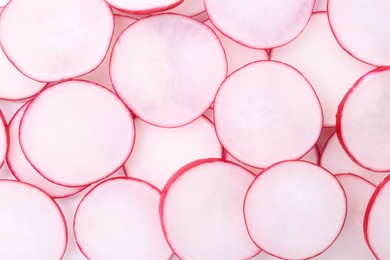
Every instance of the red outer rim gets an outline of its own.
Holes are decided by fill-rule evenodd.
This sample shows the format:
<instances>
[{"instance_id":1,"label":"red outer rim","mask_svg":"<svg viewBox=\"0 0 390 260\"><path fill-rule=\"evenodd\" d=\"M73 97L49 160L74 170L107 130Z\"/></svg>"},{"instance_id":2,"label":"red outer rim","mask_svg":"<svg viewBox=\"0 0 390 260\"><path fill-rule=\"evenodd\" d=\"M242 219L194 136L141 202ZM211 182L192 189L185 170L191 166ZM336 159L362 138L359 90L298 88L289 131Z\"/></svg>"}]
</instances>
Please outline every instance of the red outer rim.
<instances>
[{"instance_id":1,"label":"red outer rim","mask_svg":"<svg viewBox=\"0 0 390 260\"><path fill-rule=\"evenodd\" d=\"M360 176L350 172L346 173L342 173L334 174L335 177L352 177L363 181L370 185L374 188L378 187L375 184L368 180Z\"/></svg>"},{"instance_id":2,"label":"red outer rim","mask_svg":"<svg viewBox=\"0 0 390 260\"><path fill-rule=\"evenodd\" d=\"M252 165L244 162L243 162L235 157L225 146L223 142L221 141L217 128L217 120L215 112L216 110L215 102L217 99L219 95L221 90L224 86L225 82L233 75L246 68L246 67L256 63L265 63L263 62L272 63L277 63L281 65L283 65L289 68L290 68L299 74L305 80L312 90L321 111L321 127L319 128L319 132L317 138L313 144L309 147L307 151L305 151L303 155L297 157L296 159L300 159L310 152L311 149L317 144L317 140L318 140L321 134L324 122L324 115L322 107L317 94L314 89L310 82L307 79L301 72L294 67L287 64L279 61L267 60L262 60L260 61L255 61L247 64L231 73L222 83L219 88L215 96L214 102L213 103L214 105L213 114L215 131L218 139L220 142L224 150L227 152L234 158L238 161L242 163L255 168L265 169L268 167Z\"/></svg>"},{"instance_id":3,"label":"red outer rim","mask_svg":"<svg viewBox=\"0 0 390 260\"><path fill-rule=\"evenodd\" d=\"M323 253L324 252L334 244L337 239L340 235L342 231L346 221L348 205L346 193L345 193L344 189L338 179L330 172L326 169L322 167L311 162L295 160L284 160L286 161L281 161L274 164L268 167L259 173L255 178L249 187L245 196L244 202L243 205L243 212L245 221L245 225L248 233L250 237L255 244L257 246L263 251L268 254L272 256L280 259L284 259L284 258L277 255L271 253L261 248L259 244L255 242L252 236L248 227L245 210L246 201L248 196L248 194L254 184L258 178L259 178L266 172L270 169L280 164L291 162L300 162L313 165L320 168L326 173L333 177L336 182L344 195L345 207L344 219L339 231L337 235L331 243L321 251L319 253L304 259L310 259L315 257Z\"/></svg>"},{"instance_id":4,"label":"red outer rim","mask_svg":"<svg viewBox=\"0 0 390 260\"><path fill-rule=\"evenodd\" d=\"M74 80L69 80L55 83L51 86L44 89L29 102L23 115L21 119L20 125L19 136L19 140L22 151L26 158L30 163L33 168L46 179L53 183L61 186L70 187L84 187L98 182L112 175L122 167L126 162L130 156L134 147L135 140L136 136L136 131L134 122L134 118L131 113L131 112L121 99L118 98L113 92L106 88L96 83L78 79L72 79ZM21 134L21 128L23 124L24 117L37 97L43 92L64 82L83 82L92 84L103 89L116 97L120 103L124 106L124 108L129 114L132 119L132 122L134 134L132 141L131 147L128 153L121 164L111 172L103 177L96 180L93 180L83 185L77 185L61 183L56 180L46 177L42 171L35 165L31 161L26 153L23 148L23 143L21 139L20 140Z\"/></svg>"},{"instance_id":5,"label":"red outer rim","mask_svg":"<svg viewBox=\"0 0 390 260\"><path fill-rule=\"evenodd\" d=\"M183 0L175 0L177 1L171 4L155 7L147 9L137 9L139 10L132 9L134 10L128 9L124 9L115 5L111 3L110 4L110 0L104 0L108 5L122 12L124 12L130 14L137 14L135 15L142 14L148 14L165 11L173 8L179 5L185 1Z\"/></svg>"},{"instance_id":6,"label":"red outer rim","mask_svg":"<svg viewBox=\"0 0 390 260\"><path fill-rule=\"evenodd\" d=\"M346 104L349 99L350 94L352 94L355 89L359 87L360 83L367 77L369 77L378 73L385 71L390 70L390 67L380 67L375 69L368 72L359 78L354 84L348 91L343 98L341 102L338 107L338 110L336 114L336 133L339 141L342 147L348 156L357 164L362 167L371 171L380 172L389 172L390 170L390 165L388 169L380 170L374 169L370 167L365 165L357 160L353 154L353 153L349 151L348 146L344 141L343 138L342 123L343 115L343 111Z\"/></svg>"},{"instance_id":7,"label":"red outer rim","mask_svg":"<svg viewBox=\"0 0 390 260\"><path fill-rule=\"evenodd\" d=\"M10 98L3 96L1 97L0 95L0 100L11 101L22 101L33 97L38 94L41 90L46 88L49 84L49 83L44 84L39 90L32 94L24 97L14 98ZM1 12L1 7L0 9L0 14ZM24 74L21 75L25 76ZM30 78L29 78L30 80L32 79ZM1 45L0 48L1 50ZM42 83L41 81L40 83Z\"/></svg>"},{"instance_id":8,"label":"red outer rim","mask_svg":"<svg viewBox=\"0 0 390 260\"><path fill-rule=\"evenodd\" d=\"M5 118L0 108L0 119L4 129L6 141L6 145L5 149L6 149L4 154L4 158L0 158L0 169L3 166L5 161L8 156L9 147L10 145L10 141L9 128Z\"/></svg>"}]
</instances>

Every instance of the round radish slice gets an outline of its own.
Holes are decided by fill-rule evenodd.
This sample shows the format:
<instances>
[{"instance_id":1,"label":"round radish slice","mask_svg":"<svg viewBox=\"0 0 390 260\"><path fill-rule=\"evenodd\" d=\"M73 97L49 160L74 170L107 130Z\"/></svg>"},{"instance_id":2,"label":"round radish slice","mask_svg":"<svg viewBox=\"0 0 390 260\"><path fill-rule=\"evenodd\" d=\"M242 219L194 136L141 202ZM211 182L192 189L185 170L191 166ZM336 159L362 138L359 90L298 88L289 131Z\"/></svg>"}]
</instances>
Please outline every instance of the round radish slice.
<instances>
[{"instance_id":1,"label":"round radish slice","mask_svg":"<svg viewBox=\"0 0 390 260\"><path fill-rule=\"evenodd\" d=\"M134 142L134 123L131 115L126 107L113 93L101 86L85 81L67 81L48 88L39 94L28 106L21 120L19 137L22 149L29 161L36 170L46 178L57 184L68 186L84 186L109 176L122 166L129 156Z\"/></svg>"},{"instance_id":2,"label":"round radish slice","mask_svg":"<svg viewBox=\"0 0 390 260\"><path fill-rule=\"evenodd\" d=\"M314 259L321 259L325 260L334 259L375 260L375 258L368 247L365 241L363 229L363 224L364 216L368 202L375 189L375 185L356 175L350 174L340 174L336 176L343 187L346 193L348 204L347 217L342 231L333 245L323 253Z\"/></svg>"},{"instance_id":3,"label":"round radish slice","mask_svg":"<svg viewBox=\"0 0 390 260\"><path fill-rule=\"evenodd\" d=\"M6 55L21 72L32 79L45 82L62 80L85 74L97 67L102 61L107 51L112 35L114 23L110 7L102 0L13 0L4 8L0 17L0 43Z\"/></svg>"},{"instance_id":4,"label":"round radish slice","mask_svg":"<svg viewBox=\"0 0 390 260\"><path fill-rule=\"evenodd\" d=\"M364 229L366 242L377 259L390 259L390 247L387 245L390 240L390 227L389 223L390 215L390 176L388 176L376 189L368 204L364 219Z\"/></svg>"},{"instance_id":5,"label":"round radish slice","mask_svg":"<svg viewBox=\"0 0 390 260\"><path fill-rule=\"evenodd\" d=\"M131 13L140 14L154 13L170 9L182 3L184 1L182 0L145 0L139 1L119 0L105 0L106 2L115 8L116 8L122 11Z\"/></svg>"},{"instance_id":6,"label":"round radish slice","mask_svg":"<svg viewBox=\"0 0 390 260\"><path fill-rule=\"evenodd\" d=\"M289 44L280 48L273 49L271 53L271 59L284 62L293 66L303 73L309 80L319 97L324 113L324 125L328 127L335 125L336 119L337 108L342 99L349 89L361 76L374 68L353 58L342 49L334 38L330 29L326 12L322 12L313 14L306 28L299 37Z\"/></svg>"},{"instance_id":7,"label":"round radish slice","mask_svg":"<svg viewBox=\"0 0 390 260\"><path fill-rule=\"evenodd\" d=\"M203 0L184 0L182 3L174 8L170 9L164 12L181 14L190 17L195 16L205 11Z\"/></svg>"},{"instance_id":8,"label":"round radish slice","mask_svg":"<svg viewBox=\"0 0 390 260\"><path fill-rule=\"evenodd\" d=\"M215 159L206 159L193 162L183 167L172 177L163 191L160 206L161 221L168 241L177 256L181 259L196 259L209 260L222 259L227 260L232 259L247 259L257 254L259 250L250 239L245 228L242 208L245 192L253 179L254 175L237 165Z\"/></svg>"},{"instance_id":9,"label":"round radish slice","mask_svg":"<svg viewBox=\"0 0 390 260\"><path fill-rule=\"evenodd\" d=\"M8 152L9 146L9 132L7 123L1 110L0 111L0 167L3 166L5 160Z\"/></svg>"},{"instance_id":10,"label":"round radish slice","mask_svg":"<svg viewBox=\"0 0 390 260\"><path fill-rule=\"evenodd\" d=\"M157 189L150 185L137 179L115 178L101 183L93 189L83 198L78 207L74 219L74 231L76 240L80 249L88 259L102 260L113 259L169 259L172 253L164 237L159 218L159 207L160 193Z\"/></svg>"},{"instance_id":11,"label":"round radish slice","mask_svg":"<svg viewBox=\"0 0 390 260\"><path fill-rule=\"evenodd\" d=\"M390 32L387 27L390 22L390 17L388 14L390 11L390 3L386 0L357 0L352 2L348 0L328 0L328 13L330 25L335 36L342 47L353 56L360 60L377 66L390 65L390 45L386 43L390 42Z\"/></svg>"},{"instance_id":12,"label":"round radish slice","mask_svg":"<svg viewBox=\"0 0 390 260\"><path fill-rule=\"evenodd\" d=\"M205 0L205 7L212 23L222 32L229 37L242 44L250 47L264 49L276 47L286 44L296 38L305 27L309 19L314 7L315 0L297 0L293 1L277 0L250 1L250 0L241 1L235 0Z\"/></svg>"},{"instance_id":13,"label":"round radish slice","mask_svg":"<svg viewBox=\"0 0 390 260\"><path fill-rule=\"evenodd\" d=\"M389 105L390 99L390 68L380 68L368 73L358 80L345 96L339 107L337 118L336 130L341 144L350 157L356 162L363 167L375 171L390 171L390 131L389 133L390 113Z\"/></svg>"},{"instance_id":14,"label":"round radish slice","mask_svg":"<svg viewBox=\"0 0 390 260\"><path fill-rule=\"evenodd\" d=\"M264 171L257 177L248 190L244 205L244 215L249 233L254 242L264 251L272 255L285 259L305 259L313 257L327 249L339 235L345 220L347 207L345 194L338 180L328 171L311 163L299 161L284 161L273 166Z\"/></svg>"},{"instance_id":15,"label":"round radish slice","mask_svg":"<svg viewBox=\"0 0 390 260\"><path fill-rule=\"evenodd\" d=\"M110 71L114 89L135 114L145 121L158 126L175 127L187 124L199 117L210 107L218 88L226 76L226 58L220 42L210 28L203 24L190 18L173 14L162 14L143 19L135 23L125 30L116 43L112 54Z\"/></svg>"},{"instance_id":16,"label":"round radish slice","mask_svg":"<svg viewBox=\"0 0 390 260\"><path fill-rule=\"evenodd\" d=\"M249 64L230 75L222 85L216 97L214 104L214 110L215 124L218 137L223 146L230 154L243 163L259 168L264 168L278 161L289 159L296 159L305 155L315 144L320 134L322 127L322 111L317 97L309 82L295 69L285 64L272 61L262 61Z\"/></svg>"},{"instance_id":17,"label":"round radish slice","mask_svg":"<svg viewBox=\"0 0 390 260\"><path fill-rule=\"evenodd\" d=\"M24 183L20 182L5 180L0 180L0 197L3 198L0 202L1 211L0 218L1 223L0 228L0 259L28 259L32 260L53 259L62 259L67 243L67 235L66 226L63 215L55 202L45 193L34 187Z\"/></svg>"},{"instance_id":18,"label":"round radish slice","mask_svg":"<svg viewBox=\"0 0 390 260\"><path fill-rule=\"evenodd\" d=\"M144 180L162 189L171 176L184 165L198 159L209 158L220 158L222 155L222 148L216 136L213 125L210 121L203 117L200 118L188 125L177 128L162 128L147 124L141 120L135 119L136 130L137 136L131 156L124 166L127 175Z\"/></svg>"},{"instance_id":19,"label":"round radish slice","mask_svg":"<svg viewBox=\"0 0 390 260\"><path fill-rule=\"evenodd\" d=\"M82 190L85 187L72 188L61 186L53 183L49 181L43 177L33 168L24 155L20 146L19 139L19 129L20 121L22 117L27 106L27 104L18 110L11 120L9 124L10 142L9 151L7 157L7 163L10 170L17 180L28 183L40 188L46 192L52 197L57 198L70 196Z\"/></svg>"}]
</instances>

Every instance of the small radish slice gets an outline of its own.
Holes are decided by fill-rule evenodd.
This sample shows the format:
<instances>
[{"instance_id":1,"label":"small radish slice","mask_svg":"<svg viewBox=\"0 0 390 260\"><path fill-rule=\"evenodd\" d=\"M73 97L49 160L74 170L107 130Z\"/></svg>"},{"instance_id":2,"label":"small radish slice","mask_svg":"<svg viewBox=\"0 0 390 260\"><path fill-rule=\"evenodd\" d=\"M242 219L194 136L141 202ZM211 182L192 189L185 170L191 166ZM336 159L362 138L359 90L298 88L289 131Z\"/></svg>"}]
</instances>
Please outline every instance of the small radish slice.
<instances>
[{"instance_id":1,"label":"small radish slice","mask_svg":"<svg viewBox=\"0 0 390 260\"><path fill-rule=\"evenodd\" d=\"M337 115L337 121L336 130L341 144L349 156L357 163L363 167L373 171L382 171L380 172L390 171L390 133L389 129L390 117L390 110L389 106L390 98L390 68L379 68L368 73L358 80L345 96L339 107Z\"/></svg>"},{"instance_id":2,"label":"small radish slice","mask_svg":"<svg viewBox=\"0 0 390 260\"><path fill-rule=\"evenodd\" d=\"M124 12L132 13L137 14L145 14L158 12L166 10L173 8L178 5L179 5L184 1L182 0L145 0L139 1L119 0L105 0L108 4L115 8Z\"/></svg>"},{"instance_id":3,"label":"small radish slice","mask_svg":"<svg viewBox=\"0 0 390 260\"><path fill-rule=\"evenodd\" d=\"M9 141L10 143L9 136L9 132L7 123L3 114L1 110L0 111L0 167L3 166L4 163L9 149Z\"/></svg>"},{"instance_id":4,"label":"small radish slice","mask_svg":"<svg viewBox=\"0 0 390 260\"><path fill-rule=\"evenodd\" d=\"M312 12L314 6L315 0L303 0L287 1L283 0L263 1L253 1L247 0L243 1L233 0L205 0L205 6L211 21L219 30L229 37L244 45L255 48L264 49L276 47L284 45L296 38L306 26Z\"/></svg>"},{"instance_id":5,"label":"small radish slice","mask_svg":"<svg viewBox=\"0 0 390 260\"><path fill-rule=\"evenodd\" d=\"M102 0L13 0L4 8L0 17L0 43L5 53L18 70L30 78L43 82L63 80L85 74L97 67L102 61L108 49L114 27L112 14L108 5Z\"/></svg>"},{"instance_id":6,"label":"small radish slice","mask_svg":"<svg viewBox=\"0 0 390 260\"><path fill-rule=\"evenodd\" d=\"M328 0L316 0L313 12L318 12L327 11L327 4Z\"/></svg>"},{"instance_id":7,"label":"small radish slice","mask_svg":"<svg viewBox=\"0 0 390 260\"><path fill-rule=\"evenodd\" d=\"M185 15L190 17L195 16L205 11L203 0L184 0L181 4L173 8L166 11L164 12L167 12Z\"/></svg>"},{"instance_id":8,"label":"small radish slice","mask_svg":"<svg viewBox=\"0 0 390 260\"><path fill-rule=\"evenodd\" d=\"M321 134L317 142L317 143L320 153L322 152L324 147L326 143L332 134L333 135L335 132L335 128L333 127L324 127L322 130Z\"/></svg>"},{"instance_id":9,"label":"small radish slice","mask_svg":"<svg viewBox=\"0 0 390 260\"><path fill-rule=\"evenodd\" d=\"M0 197L3 198L0 202L0 206L2 210L0 217L0 252L0 259L28 259L32 260L53 259L61 259L65 251L67 242L67 235L66 226L63 215L57 205L47 194L36 188L30 185L20 182L5 180L0 180Z\"/></svg>"},{"instance_id":10,"label":"small radish slice","mask_svg":"<svg viewBox=\"0 0 390 260\"><path fill-rule=\"evenodd\" d=\"M388 244L390 240L390 227L389 223L390 215L390 176L388 176L376 189L368 204L364 219L364 230L366 242L377 259L390 259L390 248Z\"/></svg>"},{"instance_id":11,"label":"small radish slice","mask_svg":"<svg viewBox=\"0 0 390 260\"><path fill-rule=\"evenodd\" d=\"M232 40L224 35L216 29L209 19L204 23L208 26L213 30L220 39L226 53L227 60L228 66L228 74L230 74L234 71L249 63L260 60L268 60L268 54L266 50L262 50L254 49L244 46Z\"/></svg>"},{"instance_id":12,"label":"small radish slice","mask_svg":"<svg viewBox=\"0 0 390 260\"><path fill-rule=\"evenodd\" d=\"M169 259L172 253L164 237L159 218L159 208L160 192L152 186L142 181L136 179L120 178L116 178L103 182L94 188L83 198L78 207L74 219L74 230L76 241L80 249L88 259L102 260L113 259Z\"/></svg>"},{"instance_id":13,"label":"small radish slice","mask_svg":"<svg viewBox=\"0 0 390 260\"><path fill-rule=\"evenodd\" d=\"M339 46L332 33L329 25L326 12L321 12L313 14L307 26L298 38L289 44L280 48L273 49L271 53L271 59L281 61L293 66L303 73L309 80L319 97L324 113L324 125L328 127L335 126L336 120L337 107L349 89L360 76L375 68L371 66L356 60L347 53Z\"/></svg>"},{"instance_id":14,"label":"small radish slice","mask_svg":"<svg viewBox=\"0 0 390 260\"><path fill-rule=\"evenodd\" d=\"M27 104L18 110L11 120L9 124L10 143L9 150L7 157L7 163L10 170L17 180L27 183L31 184L43 190L48 193L52 197L57 198L70 196L82 190L85 187L72 188L61 186L53 183L49 181L43 177L33 168L24 155L19 142L19 129L20 121L28 104Z\"/></svg>"},{"instance_id":15,"label":"small radish slice","mask_svg":"<svg viewBox=\"0 0 390 260\"><path fill-rule=\"evenodd\" d=\"M129 156L134 142L134 124L131 114L123 103L110 91L99 85L84 81L67 81L48 88L39 94L27 107L20 124L20 131L19 135L21 147L26 157L35 169L46 178L54 183L66 186L84 186L109 176L122 166Z\"/></svg>"},{"instance_id":16,"label":"small radish slice","mask_svg":"<svg viewBox=\"0 0 390 260\"><path fill-rule=\"evenodd\" d=\"M214 113L217 136L226 150L239 161L257 168L264 168L278 161L289 159L296 159L305 155L315 144L320 134L322 127L322 111L317 97L309 82L296 70L288 65L279 62L269 61L261 61L247 65L230 75L222 85L216 97L214 104Z\"/></svg>"},{"instance_id":17,"label":"small radish slice","mask_svg":"<svg viewBox=\"0 0 390 260\"><path fill-rule=\"evenodd\" d=\"M390 172L384 173L380 173L371 171L364 168L355 163L345 152L342 147L338 139L336 134L332 134L329 138L325 145L321 155L320 165L328 170L334 174L343 173L353 173L375 184L379 184Z\"/></svg>"},{"instance_id":18,"label":"small radish slice","mask_svg":"<svg viewBox=\"0 0 390 260\"><path fill-rule=\"evenodd\" d=\"M341 259L366 260L375 260L375 258L368 247L365 241L363 229L363 224L364 216L368 202L376 188L373 184L358 176L353 174L338 174L336 176L346 193L348 204L347 217L342 231L334 244L318 257L312 258L317 260Z\"/></svg>"},{"instance_id":19,"label":"small radish slice","mask_svg":"<svg viewBox=\"0 0 390 260\"><path fill-rule=\"evenodd\" d=\"M217 37L209 27L188 17L172 14L162 14L143 19L135 23L125 30L119 38L113 50L110 72L113 85L117 93L137 116L148 123L165 127L175 127L187 124L199 117L210 107L219 86L226 77L226 58L220 42Z\"/></svg>"},{"instance_id":20,"label":"small radish slice","mask_svg":"<svg viewBox=\"0 0 390 260\"><path fill-rule=\"evenodd\" d=\"M209 18L206 11L203 12L197 15L192 17L194 19L198 21L203 23L204 22L209 19Z\"/></svg>"},{"instance_id":21,"label":"small radish slice","mask_svg":"<svg viewBox=\"0 0 390 260\"><path fill-rule=\"evenodd\" d=\"M237 165L216 159L205 159L190 163L179 170L170 180L163 190L160 206L160 212L161 220L167 240L177 256L181 259L191 260L196 259L209 260L222 259L226 260L233 259L247 259L257 254L259 250L250 239L245 228L242 208L245 192L253 179L254 175Z\"/></svg>"},{"instance_id":22,"label":"small radish slice","mask_svg":"<svg viewBox=\"0 0 390 260\"><path fill-rule=\"evenodd\" d=\"M390 3L386 0L356 0L352 2L349 0L328 0L328 6L327 6L330 25L335 36L342 47L353 56L358 59L373 65L380 66L390 65L390 45L387 43L390 42L390 32L387 26L390 22L390 17L388 14L390 11Z\"/></svg>"},{"instance_id":23,"label":"small radish slice","mask_svg":"<svg viewBox=\"0 0 390 260\"><path fill-rule=\"evenodd\" d=\"M322 168L311 163L299 161L284 161L269 168L258 175L248 190L244 205L244 215L249 233L254 242L264 251L274 256L285 259L305 259L313 257L321 253L331 245L340 233L345 220L347 207L345 194L342 187L336 178L329 172Z\"/></svg>"}]
</instances>

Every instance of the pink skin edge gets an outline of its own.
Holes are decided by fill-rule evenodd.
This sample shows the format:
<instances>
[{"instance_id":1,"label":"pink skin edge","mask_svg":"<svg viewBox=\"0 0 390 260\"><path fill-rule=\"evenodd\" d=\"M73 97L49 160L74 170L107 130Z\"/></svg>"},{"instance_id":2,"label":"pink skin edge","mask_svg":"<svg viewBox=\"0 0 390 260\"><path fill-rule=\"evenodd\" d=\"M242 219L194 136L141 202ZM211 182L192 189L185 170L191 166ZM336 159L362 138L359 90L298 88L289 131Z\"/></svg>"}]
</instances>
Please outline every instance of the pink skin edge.
<instances>
[{"instance_id":1,"label":"pink skin edge","mask_svg":"<svg viewBox=\"0 0 390 260\"><path fill-rule=\"evenodd\" d=\"M293 69L294 70L301 76L305 79L308 84L313 92L321 109L321 121L322 123L320 129L319 127L319 131L317 139L313 144L304 154L297 157L296 159L299 159L305 156L315 146L317 141L321 134L324 120L323 111L322 107L317 94L311 84L302 73L295 68L285 63L277 61L268 60L264 60L262 61L257 61L247 64L233 72L224 80L218 90L214 100L213 104L215 104L215 102L218 97L219 93L223 87L226 80L232 75L243 69L248 66L255 63L266 62L271 62L278 63ZM242 161L234 156L233 155L224 145L219 136L219 134L216 125L217 119L215 113L216 109L214 105L213 113L215 130L215 131L218 138L224 149L234 158L240 162L241 162L249 166L256 168L264 169L268 167L264 167L256 165L251 165Z\"/></svg>"},{"instance_id":2,"label":"pink skin edge","mask_svg":"<svg viewBox=\"0 0 390 260\"><path fill-rule=\"evenodd\" d=\"M10 145L10 141L9 128L5 118L0 108L0 119L4 129L6 137L6 150L4 156L4 158L0 158L1 159L2 159L0 163L0 169L3 166L5 161L8 156L9 147Z\"/></svg>"},{"instance_id":3,"label":"pink skin edge","mask_svg":"<svg viewBox=\"0 0 390 260\"><path fill-rule=\"evenodd\" d=\"M249 235L254 244L266 253L272 256L281 259L285 259L279 256L268 252L260 247L254 240L249 230L246 218L245 210L246 200L248 196L248 194L256 180L259 178L267 171L271 168L279 164L286 163L284 162L289 162L300 161L298 160L284 160L286 161L281 161L274 164L268 167L257 175L249 187L247 192L246 193L243 205L243 211L245 223L246 228ZM326 247L321 251L314 255L304 259L302 260L305 260L313 258L323 253L324 252L334 244L337 239L340 235L342 231L346 221L348 205L347 198L346 194L341 184L337 178L330 172L326 169L311 162L305 162L321 168L327 173L333 177L338 184L344 195L345 201L345 206L346 204L345 210L344 219L339 232L332 242L331 244Z\"/></svg>"},{"instance_id":4,"label":"pink skin edge","mask_svg":"<svg viewBox=\"0 0 390 260\"><path fill-rule=\"evenodd\" d=\"M122 36L126 31L128 29L132 26L145 19L150 19L161 15L180 16L187 19L188 19L194 22L196 22L205 26L203 23L186 16L180 14L164 13L162 14L158 14L138 20L127 27L120 35L116 41L113 46L113 50L111 54L109 67L109 71L111 72L112 63L113 57L112 59L118 40L119 42ZM161 124L150 122L144 119L137 114L132 107L129 106L125 103L129 110L140 119L145 122L151 125L159 127L170 128L175 128L187 125L193 122L205 113L213 103L214 99L212 101L211 99L209 106L206 108L198 115L188 122L185 123L180 125L174 126L165 126ZM226 53L221 42L217 36L214 32L210 27L206 26L213 34L217 40L223 52L225 59L225 66L226 64L225 73L225 80L229 72L228 71L227 60ZM112 84L114 91L121 100L123 100L122 97L120 93L116 87L113 79L110 73L110 80Z\"/></svg>"},{"instance_id":5,"label":"pink skin edge","mask_svg":"<svg viewBox=\"0 0 390 260\"><path fill-rule=\"evenodd\" d=\"M174 248L170 241L168 237L167 231L165 227L164 220L164 205L165 199L168 193L170 188L180 177L193 168L202 164L217 162L222 162L234 165L239 167L249 174L255 176L253 173L242 167L232 162L221 159L215 158L207 158L205 159L196 160L185 165L176 172L168 181L164 187L161 193L161 197L160 201L159 210L161 225L163 230L164 236L169 246L175 255L180 259L184 259ZM259 252L257 252L253 255L244 260L248 260L259 254L261 251L259 247Z\"/></svg>"},{"instance_id":6,"label":"pink skin edge","mask_svg":"<svg viewBox=\"0 0 390 260\"><path fill-rule=\"evenodd\" d=\"M43 87L44 88L42 88L36 92L28 96L23 97L19 98L14 98L0 97L0 100L11 101L20 101L28 99L33 97L38 94L41 90L45 89L49 84L50 83L46 83ZM1 14L1 9L0 12ZM24 73L23 75L25 76Z\"/></svg>"},{"instance_id":7,"label":"pink skin edge","mask_svg":"<svg viewBox=\"0 0 390 260\"><path fill-rule=\"evenodd\" d=\"M382 170L377 170L364 165L356 159L352 152L349 151L348 146L344 141L343 138L342 128L343 110L345 105L348 100L349 96L355 89L359 87L360 82L366 78L377 73L384 72L382 71L390 70L390 67L380 67L375 69L368 72L358 79L355 83L348 91L345 95L338 107L338 110L336 116L336 133L340 143L344 150L347 154L355 163L364 168L372 171L379 172L386 172L390 171L390 168Z\"/></svg>"},{"instance_id":8,"label":"pink skin edge","mask_svg":"<svg viewBox=\"0 0 390 260\"><path fill-rule=\"evenodd\" d=\"M109 3L105 0L106 3L116 9L122 12L124 12L130 14L142 15L143 14L151 14L153 13L165 11L173 8L179 5L185 1L183 0L177 0L176 2L169 5L156 7L148 9L133 10L129 10L121 8Z\"/></svg>"},{"instance_id":9,"label":"pink skin edge","mask_svg":"<svg viewBox=\"0 0 390 260\"><path fill-rule=\"evenodd\" d=\"M68 80L74 78L83 76L93 71L98 67L99 67L104 60L108 53L110 44L112 41L114 30L115 24L114 15L112 15L113 26L110 38L108 42L107 49L105 54L99 63L91 69L86 72L80 73L82 74L73 75L72 77L68 78L59 78L49 82L44 80L39 79L35 79L28 75L19 68L9 56L4 48L2 48L1 40L1 37L0 40L0 46L3 50L3 51L5 55L8 59L14 66L17 70L25 76L35 81L49 84L52 82L60 82ZM7 5L3 7L5 8L13 1L11 1L7 3ZM106 4L111 13L112 13L110 6ZM39 94L42 90L35 94L35 95ZM46 85L43 89L47 88L47 86ZM1 22L1 15L0 17L0 24ZM0 10L1 14L2 10Z\"/></svg>"},{"instance_id":10,"label":"pink skin edge","mask_svg":"<svg viewBox=\"0 0 390 260\"><path fill-rule=\"evenodd\" d=\"M284 43L274 46L268 46L260 48L251 46L233 38L233 37L227 34L218 28L212 21L212 16L206 11L208 10L207 5L207 0L204 0L205 9L210 20L213 25L224 35L230 39L238 43L249 48L256 49L264 49L268 51L266 52L271 52L269 51L273 49L271 48L277 48L286 45L296 39L302 32L305 28L310 19L311 15L309 18L306 22L305 26L303 26L302 30L292 39ZM315 4L315 0L313 0L311 11L313 14Z\"/></svg>"},{"instance_id":11,"label":"pink skin edge","mask_svg":"<svg viewBox=\"0 0 390 260\"><path fill-rule=\"evenodd\" d=\"M136 136L136 132L135 125L133 120L133 126L134 136L132 141L132 145L128 153L121 164L111 172L105 176L96 180L91 181L83 185L62 184L56 180L48 178L43 173L37 166L32 163L27 154L24 150L22 140L20 139L24 118L27 113L31 107L36 98L43 92L63 82L58 82L49 87L44 89L29 102L25 111L21 119L20 125L19 136L20 145L23 153L34 169L46 179L55 184L62 186L74 188L74 187L78 188L79 187L85 187L98 182L112 175L122 167L126 162L130 156L134 147L135 140ZM91 82L83 80L70 80L72 81L85 82L93 84L97 86L114 95L116 94L104 87L96 83ZM134 118L130 111L121 99L118 99L123 105L126 110L134 120Z\"/></svg>"}]
</instances>

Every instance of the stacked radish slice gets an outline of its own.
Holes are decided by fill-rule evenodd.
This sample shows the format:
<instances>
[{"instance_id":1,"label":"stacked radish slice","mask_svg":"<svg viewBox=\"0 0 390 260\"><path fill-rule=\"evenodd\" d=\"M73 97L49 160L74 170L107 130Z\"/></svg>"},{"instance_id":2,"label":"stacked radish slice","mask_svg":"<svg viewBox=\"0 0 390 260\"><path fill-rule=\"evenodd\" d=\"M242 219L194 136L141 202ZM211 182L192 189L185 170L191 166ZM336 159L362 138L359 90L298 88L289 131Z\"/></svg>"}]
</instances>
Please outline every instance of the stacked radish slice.
<instances>
[{"instance_id":1,"label":"stacked radish slice","mask_svg":"<svg viewBox=\"0 0 390 260\"><path fill-rule=\"evenodd\" d=\"M390 206L390 59L389 2L384 0L293 0L125 0L0 0L0 208L0 259L73 260L143 259L148 260L213 260L332 259L353 260L390 259Z\"/></svg>"}]
</instances>

